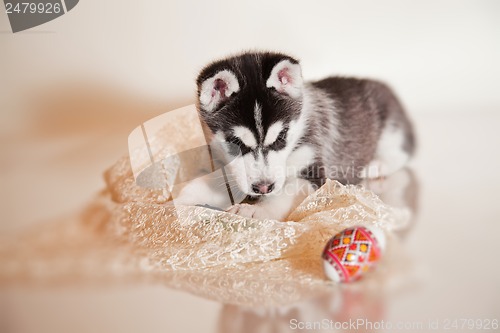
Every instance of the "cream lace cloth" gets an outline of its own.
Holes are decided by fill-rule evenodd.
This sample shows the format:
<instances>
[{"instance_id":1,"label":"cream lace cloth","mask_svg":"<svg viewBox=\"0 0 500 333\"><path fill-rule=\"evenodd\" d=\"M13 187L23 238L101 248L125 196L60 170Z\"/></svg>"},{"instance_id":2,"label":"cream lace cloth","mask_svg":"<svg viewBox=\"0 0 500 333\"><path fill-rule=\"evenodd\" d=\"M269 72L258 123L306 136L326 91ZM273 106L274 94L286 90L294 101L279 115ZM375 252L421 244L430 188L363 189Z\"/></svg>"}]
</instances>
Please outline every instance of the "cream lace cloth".
<instances>
[{"instance_id":1,"label":"cream lace cloth","mask_svg":"<svg viewBox=\"0 0 500 333\"><path fill-rule=\"evenodd\" d=\"M389 233L388 250L382 264L375 274L371 274L360 283L379 289L388 282L403 275L408 266L397 248L397 240L389 235L391 231L404 228L409 220L409 211L386 206L375 194L359 186L345 186L330 180L294 210L286 222L250 219L201 207L177 207L177 216L173 206L167 204L168 194L164 190L146 189L136 185L129 157L124 157L105 173L107 187L80 215L28 231L17 238L4 243L0 249L0 282L7 283L63 284L152 281L226 303L252 305L266 305L287 304L331 290L332 284L324 278L319 257L328 239L344 228L355 225L377 225ZM157 159L172 151L172 144L178 149L200 138L187 136L174 128L165 128L150 139L151 149ZM172 126L181 128L194 119L183 117Z\"/></svg>"}]
</instances>

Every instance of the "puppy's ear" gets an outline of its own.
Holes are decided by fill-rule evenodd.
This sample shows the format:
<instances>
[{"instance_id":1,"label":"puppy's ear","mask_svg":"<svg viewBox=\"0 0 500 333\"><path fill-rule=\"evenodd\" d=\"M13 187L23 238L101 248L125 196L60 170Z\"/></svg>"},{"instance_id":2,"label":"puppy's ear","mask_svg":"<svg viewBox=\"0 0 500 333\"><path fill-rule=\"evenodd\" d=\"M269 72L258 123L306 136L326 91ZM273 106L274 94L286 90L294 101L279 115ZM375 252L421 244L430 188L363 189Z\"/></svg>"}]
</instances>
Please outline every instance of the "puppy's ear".
<instances>
[{"instance_id":1,"label":"puppy's ear","mask_svg":"<svg viewBox=\"0 0 500 333\"><path fill-rule=\"evenodd\" d=\"M227 100L232 94L237 93L240 89L239 83L234 73L228 70L223 70L202 82L199 89L199 98L201 107L207 112L211 112L215 110L221 102Z\"/></svg>"},{"instance_id":2,"label":"puppy's ear","mask_svg":"<svg viewBox=\"0 0 500 333\"><path fill-rule=\"evenodd\" d=\"M274 66L268 79L266 82L266 86L269 88L275 88L278 92L286 94L293 98L300 98L302 94L303 81L302 77L301 68L298 63L294 63L287 59L281 61Z\"/></svg>"}]
</instances>

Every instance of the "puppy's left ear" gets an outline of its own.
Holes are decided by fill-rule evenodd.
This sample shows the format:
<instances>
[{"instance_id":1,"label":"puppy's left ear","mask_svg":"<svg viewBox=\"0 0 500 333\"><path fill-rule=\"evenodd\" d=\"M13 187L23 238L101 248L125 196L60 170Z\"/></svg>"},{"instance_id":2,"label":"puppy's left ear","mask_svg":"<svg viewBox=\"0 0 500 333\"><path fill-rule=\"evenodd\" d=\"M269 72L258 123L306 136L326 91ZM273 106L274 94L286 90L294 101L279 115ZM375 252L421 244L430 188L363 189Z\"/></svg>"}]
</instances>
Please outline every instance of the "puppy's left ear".
<instances>
[{"instance_id":1,"label":"puppy's left ear","mask_svg":"<svg viewBox=\"0 0 500 333\"><path fill-rule=\"evenodd\" d=\"M281 61L274 66L268 79L266 82L266 87L276 89L278 92L286 94L293 98L300 98L302 94L303 82L300 64L291 62L291 61L287 59Z\"/></svg>"}]
</instances>

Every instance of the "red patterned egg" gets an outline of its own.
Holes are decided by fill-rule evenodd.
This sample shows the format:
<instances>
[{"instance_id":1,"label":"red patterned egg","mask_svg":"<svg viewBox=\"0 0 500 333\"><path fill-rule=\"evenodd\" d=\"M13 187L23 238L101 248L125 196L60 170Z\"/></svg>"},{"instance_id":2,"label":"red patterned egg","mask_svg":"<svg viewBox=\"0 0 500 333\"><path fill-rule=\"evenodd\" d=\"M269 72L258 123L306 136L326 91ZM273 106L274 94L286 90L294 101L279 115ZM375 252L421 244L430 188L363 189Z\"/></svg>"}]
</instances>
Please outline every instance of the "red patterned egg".
<instances>
[{"instance_id":1,"label":"red patterned egg","mask_svg":"<svg viewBox=\"0 0 500 333\"><path fill-rule=\"evenodd\" d=\"M343 230L328 241L323 251L322 257L324 270L327 277L336 282L349 282L354 281L360 278L376 264L380 260L385 244L385 237L383 231L374 227L357 226Z\"/></svg>"}]
</instances>

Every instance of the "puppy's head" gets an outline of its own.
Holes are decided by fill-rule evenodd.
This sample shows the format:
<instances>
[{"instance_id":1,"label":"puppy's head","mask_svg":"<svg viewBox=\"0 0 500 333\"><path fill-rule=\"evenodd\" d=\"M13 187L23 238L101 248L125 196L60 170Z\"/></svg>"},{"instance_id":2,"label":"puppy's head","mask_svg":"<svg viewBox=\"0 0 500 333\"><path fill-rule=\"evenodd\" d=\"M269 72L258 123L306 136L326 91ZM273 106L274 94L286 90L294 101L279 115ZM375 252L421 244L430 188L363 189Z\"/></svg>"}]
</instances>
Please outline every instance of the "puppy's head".
<instances>
[{"instance_id":1,"label":"puppy's head","mask_svg":"<svg viewBox=\"0 0 500 333\"><path fill-rule=\"evenodd\" d=\"M233 160L229 168L240 190L249 195L263 195L280 190L284 183L286 175L286 160L293 149L301 132L300 115L302 109L303 83L300 65L296 59L279 53L243 53L243 54L214 62L203 69L197 79L198 93L198 109L202 120L208 127L211 141L221 142L226 158Z\"/></svg>"}]
</instances>

